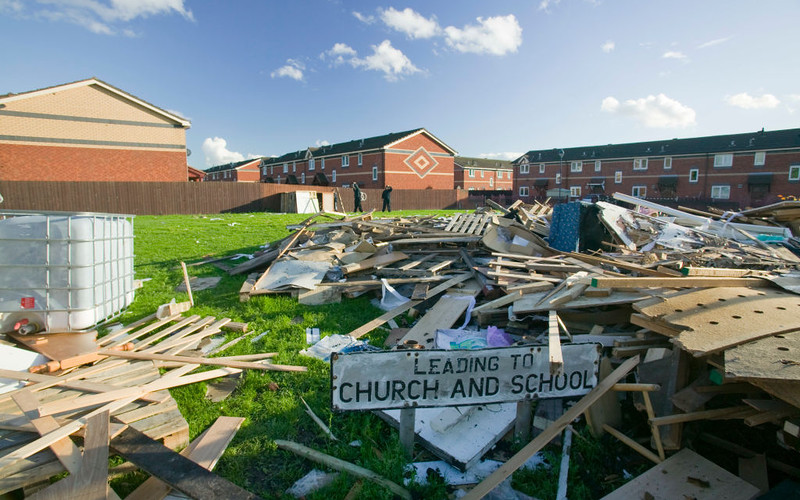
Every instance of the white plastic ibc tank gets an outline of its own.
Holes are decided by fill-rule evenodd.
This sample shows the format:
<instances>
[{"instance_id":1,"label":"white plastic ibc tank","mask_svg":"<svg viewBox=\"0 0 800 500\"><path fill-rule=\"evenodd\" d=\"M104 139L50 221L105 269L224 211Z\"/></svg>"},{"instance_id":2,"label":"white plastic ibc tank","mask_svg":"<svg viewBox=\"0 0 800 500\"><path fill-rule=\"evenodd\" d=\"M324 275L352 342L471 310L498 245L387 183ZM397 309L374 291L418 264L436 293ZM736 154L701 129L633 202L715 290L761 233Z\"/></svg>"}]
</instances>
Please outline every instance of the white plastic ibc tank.
<instances>
[{"instance_id":1,"label":"white plastic ibc tank","mask_svg":"<svg viewBox=\"0 0 800 500\"><path fill-rule=\"evenodd\" d=\"M133 215L52 212L0 211L0 332L11 331L16 323L25 319L37 323L49 331L66 331L87 329L118 314L133 301Z\"/></svg>"}]
</instances>

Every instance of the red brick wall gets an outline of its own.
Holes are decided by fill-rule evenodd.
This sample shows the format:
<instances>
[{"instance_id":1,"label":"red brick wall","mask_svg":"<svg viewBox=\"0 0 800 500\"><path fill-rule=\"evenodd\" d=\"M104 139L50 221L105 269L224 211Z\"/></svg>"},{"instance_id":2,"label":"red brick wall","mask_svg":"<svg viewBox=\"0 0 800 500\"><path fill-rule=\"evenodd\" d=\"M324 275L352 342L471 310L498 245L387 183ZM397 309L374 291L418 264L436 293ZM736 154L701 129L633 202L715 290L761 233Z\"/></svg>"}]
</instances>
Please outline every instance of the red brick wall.
<instances>
[{"instance_id":1,"label":"red brick wall","mask_svg":"<svg viewBox=\"0 0 800 500\"><path fill-rule=\"evenodd\" d=\"M396 189L454 189L454 157L437 143L425 134L419 134L394 145L386 155L386 163L381 175L386 176L383 180L384 185L390 185ZM406 159L414 158L420 148L429 154L434 153L443 153L449 156L430 155L436 163L435 167L428 168L419 173L405 163ZM407 153L398 150L412 152Z\"/></svg>"},{"instance_id":2,"label":"red brick wall","mask_svg":"<svg viewBox=\"0 0 800 500\"><path fill-rule=\"evenodd\" d=\"M185 151L158 151L25 145L11 144L0 144L0 180L71 181L106 181L187 182L187 167Z\"/></svg>"},{"instance_id":3,"label":"red brick wall","mask_svg":"<svg viewBox=\"0 0 800 500\"><path fill-rule=\"evenodd\" d=\"M238 170L234 171L236 176L236 181L241 182L260 182L260 170L256 167L252 168Z\"/></svg>"}]
</instances>

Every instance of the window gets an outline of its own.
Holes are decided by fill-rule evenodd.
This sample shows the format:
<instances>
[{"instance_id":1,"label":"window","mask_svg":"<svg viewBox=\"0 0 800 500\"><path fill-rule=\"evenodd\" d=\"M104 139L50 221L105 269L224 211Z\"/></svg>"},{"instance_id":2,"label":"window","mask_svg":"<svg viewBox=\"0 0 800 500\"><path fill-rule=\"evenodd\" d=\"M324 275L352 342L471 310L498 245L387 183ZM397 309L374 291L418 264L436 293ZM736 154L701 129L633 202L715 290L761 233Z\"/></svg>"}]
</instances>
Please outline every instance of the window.
<instances>
[{"instance_id":1,"label":"window","mask_svg":"<svg viewBox=\"0 0 800 500\"><path fill-rule=\"evenodd\" d=\"M324 170L325 168L325 158L322 158L321 161L321 170Z\"/></svg>"},{"instance_id":2,"label":"window","mask_svg":"<svg viewBox=\"0 0 800 500\"><path fill-rule=\"evenodd\" d=\"M648 159L646 158L636 158L633 162L633 170L647 170Z\"/></svg>"},{"instance_id":3,"label":"window","mask_svg":"<svg viewBox=\"0 0 800 500\"><path fill-rule=\"evenodd\" d=\"M343 155L341 158L341 166L344 167L349 167L349 155Z\"/></svg>"},{"instance_id":4,"label":"window","mask_svg":"<svg viewBox=\"0 0 800 500\"><path fill-rule=\"evenodd\" d=\"M474 169L468 169L468 174L470 178L474 178L475 177L475 173Z\"/></svg>"},{"instance_id":5,"label":"window","mask_svg":"<svg viewBox=\"0 0 800 500\"><path fill-rule=\"evenodd\" d=\"M711 199L722 199L726 200L730 198L730 185L712 185L711 190Z\"/></svg>"},{"instance_id":6,"label":"window","mask_svg":"<svg viewBox=\"0 0 800 500\"><path fill-rule=\"evenodd\" d=\"M692 183L697 183L699 180L699 169L695 168L689 170L689 182Z\"/></svg>"},{"instance_id":7,"label":"window","mask_svg":"<svg viewBox=\"0 0 800 500\"><path fill-rule=\"evenodd\" d=\"M497 176L498 180L502 179L503 175L503 172L501 171L497 171Z\"/></svg>"},{"instance_id":8,"label":"window","mask_svg":"<svg viewBox=\"0 0 800 500\"><path fill-rule=\"evenodd\" d=\"M765 162L766 152L762 151L760 151L755 153L754 158L754 165L757 166L761 166L765 165Z\"/></svg>"},{"instance_id":9,"label":"window","mask_svg":"<svg viewBox=\"0 0 800 500\"><path fill-rule=\"evenodd\" d=\"M283 168L283 173L288 173L288 163L284 163Z\"/></svg>"},{"instance_id":10,"label":"window","mask_svg":"<svg viewBox=\"0 0 800 500\"><path fill-rule=\"evenodd\" d=\"M262 175L266 176L267 172L267 167L265 166L264 165L261 169L261 171Z\"/></svg>"},{"instance_id":11,"label":"window","mask_svg":"<svg viewBox=\"0 0 800 500\"><path fill-rule=\"evenodd\" d=\"M373 181L377 181L378 179L378 168L377 166L373 166L372 171L372 179Z\"/></svg>"},{"instance_id":12,"label":"window","mask_svg":"<svg viewBox=\"0 0 800 500\"><path fill-rule=\"evenodd\" d=\"M579 186L574 186L570 187L570 197L574 197L579 198L581 195L581 187Z\"/></svg>"},{"instance_id":13,"label":"window","mask_svg":"<svg viewBox=\"0 0 800 500\"><path fill-rule=\"evenodd\" d=\"M622 171L616 171L615 174L614 179L615 183L619 184L622 183Z\"/></svg>"},{"instance_id":14,"label":"window","mask_svg":"<svg viewBox=\"0 0 800 500\"><path fill-rule=\"evenodd\" d=\"M481 178L484 178L485 171L483 170L481 170L480 173Z\"/></svg>"},{"instance_id":15,"label":"window","mask_svg":"<svg viewBox=\"0 0 800 500\"><path fill-rule=\"evenodd\" d=\"M539 172L540 174L544 174L545 172L545 163L540 163L539 166Z\"/></svg>"},{"instance_id":16,"label":"window","mask_svg":"<svg viewBox=\"0 0 800 500\"><path fill-rule=\"evenodd\" d=\"M494 178L490 178L489 181L489 186L492 187L494 186Z\"/></svg>"},{"instance_id":17,"label":"window","mask_svg":"<svg viewBox=\"0 0 800 500\"><path fill-rule=\"evenodd\" d=\"M602 163L601 160L597 160L595 161L594 170L596 172L601 172Z\"/></svg>"},{"instance_id":18,"label":"window","mask_svg":"<svg viewBox=\"0 0 800 500\"><path fill-rule=\"evenodd\" d=\"M733 154L728 154L716 154L714 157L714 167L732 167Z\"/></svg>"},{"instance_id":19,"label":"window","mask_svg":"<svg viewBox=\"0 0 800 500\"><path fill-rule=\"evenodd\" d=\"M672 158L670 157L665 157L664 160L664 169L667 170L671 169L672 167Z\"/></svg>"},{"instance_id":20,"label":"window","mask_svg":"<svg viewBox=\"0 0 800 500\"><path fill-rule=\"evenodd\" d=\"M791 181L799 181L800 179L800 165L791 165L789 169L789 175L788 180Z\"/></svg>"},{"instance_id":21,"label":"window","mask_svg":"<svg viewBox=\"0 0 800 500\"><path fill-rule=\"evenodd\" d=\"M270 175L274 175L274 166L270 166Z\"/></svg>"},{"instance_id":22,"label":"window","mask_svg":"<svg viewBox=\"0 0 800 500\"><path fill-rule=\"evenodd\" d=\"M292 172L296 172L296 162L293 161L292 164Z\"/></svg>"},{"instance_id":23,"label":"window","mask_svg":"<svg viewBox=\"0 0 800 500\"><path fill-rule=\"evenodd\" d=\"M335 183L336 181L336 170L332 170L331 173L331 183Z\"/></svg>"},{"instance_id":24,"label":"window","mask_svg":"<svg viewBox=\"0 0 800 500\"><path fill-rule=\"evenodd\" d=\"M308 170L312 171L315 170L315 160L314 158L310 158L308 162Z\"/></svg>"},{"instance_id":25,"label":"window","mask_svg":"<svg viewBox=\"0 0 800 500\"><path fill-rule=\"evenodd\" d=\"M525 162L521 163L520 166L520 173L523 174L528 174L530 170L530 167L526 160Z\"/></svg>"},{"instance_id":26,"label":"window","mask_svg":"<svg viewBox=\"0 0 800 500\"><path fill-rule=\"evenodd\" d=\"M278 175L276 181L277 184L281 184L281 177L282 176Z\"/></svg>"},{"instance_id":27,"label":"window","mask_svg":"<svg viewBox=\"0 0 800 500\"><path fill-rule=\"evenodd\" d=\"M570 171L573 172L582 172L582 161L572 161L570 165Z\"/></svg>"},{"instance_id":28,"label":"window","mask_svg":"<svg viewBox=\"0 0 800 500\"><path fill-rule=\"evenodd\" d=\"M637 185L632 187L632 196L640 198L645 198L646 196L646 186L641 185Z\"/></svg>"},{"instance_id":29,"label":"window","mask_svg":"<svg viewBox=\"0 0 800 500\"><path fill-rule=\"evenodd\" d=\"M519 196L522 197L528 197L529 195L529 188L526 186L520 186L519 191Z\"/></svg>"},{"instance_id":30,"label":"window","mask_svg":"<svg viewBox=\"0 0 800 500\"><path fill-rule=\"evenodd\" d=\"M557 184L561 184L561 173L556 173L555 179L555 183Z\"/></svg>"},{"instance_id":31,"label":"window","mask_svg":"<svg viewBox=\"0 0 800 500\"><path fill-rule=\"evenodd\" d=\"M301 184L305 184L306 180L305 172L301 173Z\"/></svg>"},{"instance_id":32,"label":"window","mask_svg":"<svg viewBox=\"0 0 800 500\"><path fill-rule=\"evenodd\" d=\"M361 166L363 163L363 158L362 153L358 153L358 166Z\"/></svg>"}]
</instances>

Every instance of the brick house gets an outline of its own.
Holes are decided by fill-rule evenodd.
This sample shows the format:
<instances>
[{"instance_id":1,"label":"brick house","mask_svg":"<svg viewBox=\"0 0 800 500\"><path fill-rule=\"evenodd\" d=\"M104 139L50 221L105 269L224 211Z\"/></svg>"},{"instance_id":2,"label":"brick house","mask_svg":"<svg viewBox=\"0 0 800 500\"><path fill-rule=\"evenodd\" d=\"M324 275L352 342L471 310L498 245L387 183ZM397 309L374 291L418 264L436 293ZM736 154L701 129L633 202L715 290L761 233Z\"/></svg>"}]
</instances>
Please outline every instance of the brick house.
<instances>
[{"instance_id":1,"label":"brick house","mask_svg":"<svg viewBox=\"0 0 800 500\"><path fill-rule=\"evenodd\" d=\"M217 166L205 170L206 177L203 179L207 182L213 182L217 181L226 182L260 182L260 169L264 160L261 158L255 158Z\"/></svg>"},{"instance_id":2,"label":"brick house","mask_svg":"<svg viewBox=\"0 0 800 500\"><path fill-rule=\"evenodd\" d=\"M513 167L510 161L493 159L465 157L457 156L454 160L454 184L457 189L489 191L511 191L513 187Z\"/></svg>"},{"instance_id":3,"label":"brick house","mask_svg":"<svg viewBox=\"0 0 800 500\"><path fill-rule=\"evenodd\" d=\"M157 107L95 78L85 80L27 92L0 96L0 180L18 181L27 180L60 181L188 181L186 130L191 126L188 120Z\"/></svg>"},{"instance_id":4,"label":"brick house","mask_svg":"<svg viewBox=\"0 0 800 500\"><path fill-rule=\"evenodd\" d=\"M547 197L570 199L600 197L618 192L649 199L678 202L700 202L728 208L765 205L777 201L783 195L800 195L800 129L766 131L762 130L747 133L633 143L578 147L559 149L532 150L514 161L514 193L521 200L541 200Z\"/></svg>"},{"instance_id":5,"label":"brick house","mask_svg":"<svg viewBox=\"0 0 800 500\"><path fill-rule=\"evenodd\" d=\"M361 187L380 189L390 185L395 189L454 189L454 157L457 152L423 128L413 130L300 150L275 157L263 158L261 177L262 182L286 183L304 185L349 186L356 181Z\"/></svg>"}]
</instances>

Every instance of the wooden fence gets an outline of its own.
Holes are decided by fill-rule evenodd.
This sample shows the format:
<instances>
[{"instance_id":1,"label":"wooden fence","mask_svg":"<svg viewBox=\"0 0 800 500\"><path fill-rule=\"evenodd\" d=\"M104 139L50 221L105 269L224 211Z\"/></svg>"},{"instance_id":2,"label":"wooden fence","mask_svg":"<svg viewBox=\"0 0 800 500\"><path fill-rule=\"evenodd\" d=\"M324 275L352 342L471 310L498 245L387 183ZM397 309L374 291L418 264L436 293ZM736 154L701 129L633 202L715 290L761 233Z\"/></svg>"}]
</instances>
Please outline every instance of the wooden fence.
<instances>
[{"instance_id":1,"label":"wooden fence","mask_svg":"<svg viewBox=\"0 0 800 500\"><path fill-rule=\"evenodd\" d=\"M34 181L0 181L0 194L5 199L0 205L0 210L25 210L116 213L140 215L189 214L207 214L231 212L280 212L281 193L296 191L337 192L339 199L338 210L353 211L353 194L351 189L319 186L253 183L204 182L200 183L178 182L72 182ZM392 210L434 209L473 209L480 200L469 198L467 192L460 190L393 190L392 195ZM363 189L367 199L361 204L364 210L382 210L381 189Z\"/></svg>"}]
</instances>

